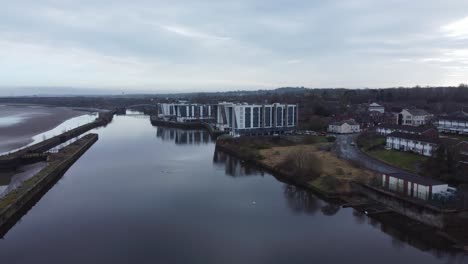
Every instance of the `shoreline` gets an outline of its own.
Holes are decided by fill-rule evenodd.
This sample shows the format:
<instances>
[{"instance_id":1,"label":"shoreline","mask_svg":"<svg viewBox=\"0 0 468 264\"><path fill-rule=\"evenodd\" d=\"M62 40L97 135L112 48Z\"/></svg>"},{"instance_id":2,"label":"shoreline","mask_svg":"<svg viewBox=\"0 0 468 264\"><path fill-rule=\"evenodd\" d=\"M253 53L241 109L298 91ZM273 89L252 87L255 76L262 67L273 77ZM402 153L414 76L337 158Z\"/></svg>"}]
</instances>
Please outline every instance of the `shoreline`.
<instances>
[{"instance_id":1,"label":"shoreline","mask_svg":"<svg viewBox=\"0 0 468 264\"><path fill-rule=\"evenodd\" d=\"M253 159L247 155L227 144L221 144L217 140L215 149L221 151L240 159L256 167L269 173L279 181L299 187L310 191L315 195L323 200L334 201L343 207L350 207L371 217L383 223L391 223L395 225L405 226L409 223L413 223L419 225L422 230L429 230L436 231L434 234L437 238L445 241L449 241L452 245L451 247L455 248L463 252L468 252L466 246L466 239L460 239L456 234L458 231L451 228L438 228L414 219L391 208L383 205L386 209L382 210L383 213L378 212L374 214L366 212L368 206L372 207L376 201L362 194L354 186L351 192L346 193L340 192L329 192L316 187L309 183L307 179L298 177L281 171L277 168L270 166L259 160ZM391 222L394 217L401 219L401 222Z\"/></svg>"},{"instance_id":2,"label":"shoreline","mask_svg":"<svg viewBox=\"0 0 468 264\"><path fill-rule=\"evenodd\" d=\"M87 112L82 109L76 109L69 107L58 107L39 105L2 104L3 107L0 107L0 118L7 118L12 117L20 120L9 125L0 126L0 153L8 152L28 145L33 142L33 137L40 134L51 130L65 122L73 118L89 114L89 111Z\"/></svg>"}]
</instances>

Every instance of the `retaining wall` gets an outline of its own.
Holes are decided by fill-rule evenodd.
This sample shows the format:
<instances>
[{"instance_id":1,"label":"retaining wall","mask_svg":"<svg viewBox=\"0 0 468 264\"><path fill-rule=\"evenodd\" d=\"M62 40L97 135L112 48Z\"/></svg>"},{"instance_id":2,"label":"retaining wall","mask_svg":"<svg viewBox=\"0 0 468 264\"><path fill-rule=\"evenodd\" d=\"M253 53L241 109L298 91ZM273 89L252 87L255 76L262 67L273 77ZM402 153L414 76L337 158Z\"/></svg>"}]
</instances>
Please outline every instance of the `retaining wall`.
<instances>
[{"instance_id":1,"label":"retaining wall","mask_svg":"<svg viewBox=\"0 0 468 264\"><path fill-rule=\"evenodd\" d=\"M56 155L60 155L72 147L76 147L78 143L80 147L72 153L66 153L66 157L61 157L48 165L48 166L39 172L35 177L40 177L37 182L25 190L21 190L17 197L16 197L6 206L2 209L0 209L0 234L5 233L9 228L15 224L15 219L19 219L25 213L24 210L31 206L31 204L40 199L55 182L59 180L68 169L98 140L98 134L89 134L80 139L72 145L66 147ZM8 199L8 195L3 197Z\"/></svg>"}]
</instances>

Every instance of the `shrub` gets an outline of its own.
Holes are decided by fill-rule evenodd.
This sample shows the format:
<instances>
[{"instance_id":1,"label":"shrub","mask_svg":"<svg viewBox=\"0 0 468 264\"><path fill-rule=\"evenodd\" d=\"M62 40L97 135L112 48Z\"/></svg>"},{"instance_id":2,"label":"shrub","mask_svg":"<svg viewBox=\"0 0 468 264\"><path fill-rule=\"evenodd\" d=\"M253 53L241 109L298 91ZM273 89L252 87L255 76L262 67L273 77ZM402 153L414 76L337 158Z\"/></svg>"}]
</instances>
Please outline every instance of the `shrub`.
<instances>
[{"instance_id":1,"label":"shrub","mask_svg":"<svg viewBox=\"0 0 468 264\"><path fill-rule=\"evenodd\" d=\"M330 190L336 189L340 184L340 183L339 179L335 177L330 175L327 175L322 178L322 183L324 186L326 188Z\"/></svg>"},{"instance_id":2,"label":"shrub","mask_svg":"<svg viewBox=\"0 0 468 264\"><path fill-rule=\"evenodd\" d=\"M322 164L320 160L313 154L309 153L302 148L287 155L285 159L279 164L278 168L283 171L288 172L293 175L311 180L318 178L322 172Z\"/></svg>"},{"instance_id":3,"label":"shrub","mask_svg":"<svg viewBox=\"0 0 468 264\"><path fill-rule=\"evenodd\" d=\"M336 168L336 174L339 175L344 175L345 173L343 169L339 167L340 168Z\"/></svg>"},{"instance_id":4,"label":"shrub","mask_svg":"<svg viewBox=\"0 0 468 264\"><path fill-rule=\"evenodd\" d=\"M316 136L307 136L303 139L303 143L306 144L314 144L318 142L318 140Z\"/></svg>"}]
</instances>

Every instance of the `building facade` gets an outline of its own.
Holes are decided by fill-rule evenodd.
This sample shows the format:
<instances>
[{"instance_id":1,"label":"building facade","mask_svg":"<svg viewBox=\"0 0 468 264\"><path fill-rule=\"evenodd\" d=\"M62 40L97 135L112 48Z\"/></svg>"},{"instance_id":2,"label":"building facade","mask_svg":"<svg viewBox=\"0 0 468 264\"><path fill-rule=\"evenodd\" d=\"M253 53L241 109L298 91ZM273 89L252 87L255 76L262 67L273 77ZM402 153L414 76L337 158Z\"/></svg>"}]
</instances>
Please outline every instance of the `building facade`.
<instances>
[{"instance_id":1,"label":"building facade","mask_svg":"<svg viewBox=\"0 0 468 264\"><path fill-rule=\"evenodd\" d=\"M229 132L232 136L253 135L269 135L291 133L295 131L298 123L298 106L293 104L281 104L277 103L269 104L242 104L236 103L224 102L218 104L216 123L217 128L222 131Z\"/></svg>"},{"instance_id":2,"label":"building facade","mask_svg":"<svg viewBox=\"0 0 468 264\"><path fill-rule=\"evenodd\" d=\"M431 121L433 117L433 115L424 110L420 109L403 109L400 113L398 117L398 124L401 125L405 125L418 126L430 124Z\"/></svg>"},{"instance_id":3,"label":"building facade","mask_svg":"<svg viewBox=\"0 0 468 264\"><path fill-rule=\"evenodd\" d=\"M328 127L328 132L332 133L341 134L345 134L358 133L362 130L360 130L360 125L352 119L348 120L330 123Z\"/></svg>"},{"instance_id":4,"label":"building facade","mask_svg":"<svg viewBox=\"0 0 468 264\"><path fill-rule=\"evenodd\" d=\"M453 113L449 115L441 116L440 116L436 122L436 125L439 131L443 133L467 134L468 134L468 113L461 111L462 112Z\"/></svg>"},{"instance_id":5,"label":"building facade","mask_svg":"<svg viewBox=\"0 0 468 264\"><path fill-rule=\"evenodd\" d=\"M395 173L393 174L382 174L382 187L393 192L399 193L409 197L415 198L423 200L429 200L433 198L438 195L448 192L449 188L448 184L441 182L437 181L427 177L423 177L407 173Z\"/></svg>"},{"instance_id":6,"label":"building facade","mask_svg":"<svg viewBox=\"0 0 468 264\"><path fill-rule=\"evenodd\" d=\"M438 140L433 138L427 138L423 136L415 134L404 133L400 132L394 132L386 136L386 147L390 149L400 150L398 151L412 152L421 155L427 156L431 156L438 147Z\"/></svg>"},{"instance_id":7,"label":"building facade","mask_svg":"<svg viewBox=\"0 0 468 264\"><path fill-rule=\"evenodd\" d=\"M216 117L216 112L217 108L216 105L194 104L189 103L185 102L180 102L178 103L162 103L158 104L158 117L163 120L167 121L182 122L182 123L191 122L203 121L205 122L214 121Z\"/></svg>"}]
</instances>

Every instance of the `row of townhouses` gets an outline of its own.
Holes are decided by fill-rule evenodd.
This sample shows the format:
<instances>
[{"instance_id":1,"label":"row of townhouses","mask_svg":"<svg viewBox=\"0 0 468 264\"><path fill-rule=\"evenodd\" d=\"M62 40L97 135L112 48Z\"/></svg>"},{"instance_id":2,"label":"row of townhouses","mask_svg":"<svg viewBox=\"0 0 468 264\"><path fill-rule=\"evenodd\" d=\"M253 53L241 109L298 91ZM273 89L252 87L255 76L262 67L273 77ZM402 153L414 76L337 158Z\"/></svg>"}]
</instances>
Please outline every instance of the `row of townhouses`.
<instances>
[{"instance_id":1,"label":"row of townhouses","mask_svg":"<svg viewBox=\"0 0 468 264\"><path fill-rule=\"evenodd\" d=\"M437 148L439 144L439 140L437 138L425 137L426 136L411 133L401 132L394 132L386 135L386 148L393 149L403 151L411 152L422 155L427 156L431 156Z\"/></svg>"},{"instance_id":2,"label":"row of townhouses","mask_svg":"<svg viewBox=\"0 0 468 264\"><path fill-rule=\"evenodd\" d=\"M444 115L440 116L439 117L436 123L435 123L439 131L445 133L468 134L468 113L463 112L465 111L459 111L461 112L456 112L448 115Z\"/></svg>"},{"instance_id":3,"label":"row of townhouses","mask_svg":"<svg viewBox=\"0 0 468 264\"><path fill-rule=\"evenodd\" d=\"M199 104L193 104L185 102L179 102L177 103L164 103L158 104L159 113L158 116L161 120L185 123L192 122L204 122L212 124L219 130L227 132L233 136L250 135L270 135L291 133L296 130L298 122L298 106L294 104L282 104L278 103L268 104L252 104L223 102L211 105Z\"/></svg>"}]
</instances>

